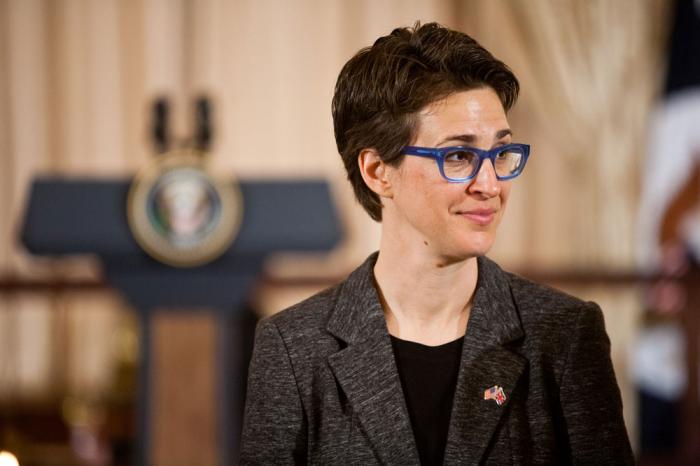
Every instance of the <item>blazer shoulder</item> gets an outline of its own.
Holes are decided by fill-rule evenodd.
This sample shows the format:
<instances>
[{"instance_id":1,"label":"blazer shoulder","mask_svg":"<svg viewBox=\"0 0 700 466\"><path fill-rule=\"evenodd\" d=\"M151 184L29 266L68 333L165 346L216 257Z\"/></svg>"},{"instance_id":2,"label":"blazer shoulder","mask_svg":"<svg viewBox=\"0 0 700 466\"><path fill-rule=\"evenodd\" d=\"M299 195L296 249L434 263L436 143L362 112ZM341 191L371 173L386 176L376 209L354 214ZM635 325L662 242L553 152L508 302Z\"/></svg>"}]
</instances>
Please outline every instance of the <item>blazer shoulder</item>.
<instances>
[{"instance_id":1,"label":"blazer shoulder","mask_svg":"<svg viewBox=\"0 0 700 466\"><path fill-rule=\"evenodd\" d=\"M544 314L551 316L554 315L558 317L575 317L581 312L589 312L594 309L598 308L597 304L589 301L585 301L563 291L544 284L537 283L516 274L506 272L510 282L511 289L515 303L521 312L529 313Z\"/></svg>"},{"instance_id":2,"label":"blazer shoulder","mask_svg":"<svg viewBox=\"0 0 700 466\"><path fill-rule=\"evenodd\" d=\"M518 311L526 338L525 345L547 354L551 357L558 359L568 353L572 338L576 338L584 335L589 338L607 340L602 311L596 303L582 300L565 292L542 284L536 283L514 274L508 273L509 277L513 299Z\"/></svg>"}]
</instances>

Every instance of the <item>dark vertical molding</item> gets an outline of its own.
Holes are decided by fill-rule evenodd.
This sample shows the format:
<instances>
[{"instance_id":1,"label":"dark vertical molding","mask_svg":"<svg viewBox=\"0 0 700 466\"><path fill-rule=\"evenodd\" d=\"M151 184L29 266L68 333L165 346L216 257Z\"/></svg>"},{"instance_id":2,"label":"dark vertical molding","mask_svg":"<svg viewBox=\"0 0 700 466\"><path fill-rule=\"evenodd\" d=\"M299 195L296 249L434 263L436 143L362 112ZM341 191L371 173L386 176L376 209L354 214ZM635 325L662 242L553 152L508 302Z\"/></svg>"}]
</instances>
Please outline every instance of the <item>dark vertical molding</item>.
<instances>
[{"instance_id":1,"label":"dark vertical molding","mask_svg":"<svg viewBox=\"0 0 700 466\"><path fill-rule=\"evenodd\" d=\"M149 466L151 463L150 458L152 415L150 410L152 406L151 400L152 380L151 316L149 311L142 310L137 312L139 329L139 353L140 357L138 373L138 385L136 442L133 463L139 466Z\"/></svg>"},{"instance_id":2,"label":"dark vertical molding","mask_svg":"<svg viewBox=\"0 0 700 466\"><path fill-rule=\"evenodd\" d=\"M235 402L237 398L239 385L234 378L236 373L235 360L237 355L234 342L240 341L235 320L231 313L217 312L216 378L215 382L217 414L217 445L219 461L221 465L235 464L239 454L240 418L235 417L236 409Z\"/></svg>"}]
</instances>

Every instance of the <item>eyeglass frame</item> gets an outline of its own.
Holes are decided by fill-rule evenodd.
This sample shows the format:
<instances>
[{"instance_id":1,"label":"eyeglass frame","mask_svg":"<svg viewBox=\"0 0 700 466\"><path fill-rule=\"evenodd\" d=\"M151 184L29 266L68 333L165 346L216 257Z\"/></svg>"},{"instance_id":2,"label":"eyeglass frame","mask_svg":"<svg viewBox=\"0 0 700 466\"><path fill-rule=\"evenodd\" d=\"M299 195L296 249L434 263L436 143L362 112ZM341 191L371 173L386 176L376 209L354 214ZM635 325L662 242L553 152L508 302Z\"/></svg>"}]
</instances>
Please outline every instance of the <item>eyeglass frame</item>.
<instances>
[{"instance_id":1,"label":"eyeglass frame","mask_svg":"<svg viewBox=\"0 0 700 466\"><path fill-rule=\"evenodd\" d=\"M522 152L523 158L519 170L514 174L506 176L500 176L494 171L498 180L500 181L513 179L521 174L527 162L530 150L530 145L517 143L512 143L496 147L490 150L482 150L477 148L466 146L453 146L441 148L430 148L418 146L406 146L401 150L400 154L405 155L425 157L434 159L438 165L439 171L442 177L449 182L454 183L464 183L472 180L479 172L485 159L489 159L495 168L495 157L499 154L510 149L517 149ZM472 175L468 177L456 179L446 176L444 169L444 160L447 155L456 151L465 151L472 152L478 156L478 163Z\"/></svg>"}]
</instances>

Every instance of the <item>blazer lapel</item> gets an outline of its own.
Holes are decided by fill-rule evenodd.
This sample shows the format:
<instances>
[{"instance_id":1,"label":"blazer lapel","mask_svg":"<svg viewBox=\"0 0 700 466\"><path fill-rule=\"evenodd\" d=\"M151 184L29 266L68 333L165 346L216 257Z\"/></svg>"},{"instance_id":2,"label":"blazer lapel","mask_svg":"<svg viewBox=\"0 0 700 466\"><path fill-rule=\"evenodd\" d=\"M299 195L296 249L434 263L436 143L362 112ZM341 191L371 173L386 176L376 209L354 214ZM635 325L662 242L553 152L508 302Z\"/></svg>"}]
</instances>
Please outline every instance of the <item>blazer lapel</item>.
<instances>
[{"instance_id":1,"label":"blazer lapel","mask_svg":"<svg viewBox=\"0 0 700 466\"><path fill-rule=\"evenodd\" d=\"M521 324L513 302L508 281L501 269L488 259L480 257L478 264L479 275L465 338L452 411L445 454L445 464L478 464L482 459L521 376L526 366L526 359L507 348L507 344L523 337ZM492 387L501 387L506 400L500 405L495 399L485 399L485 391Z\"/></svg>"},{"instance_id":2,"label":"blazer lapel","mask_svg":"<svg viewBox=\"0 0 700 466\"><path fill-rule=\"evenodd\" d=\"M378 255L374 254L344 282L335 308L328 320L327 331L348 344L345 348L329 357L328 362L340 386L347 397L362 427L382 463L387 464L419 465L419 458L381 305L375 288L372 269ZM507 348L507 344L522 338L523 332L505 273L494 263L480 256L478 264L479 275L464 343L445 452L445 464L478 464L482 459L526 365L526 359ZM484 400L484 391L495 386L502 388L506 400L500 405L493 399Z\"/></svg>"},{"instance_id":3,"label":"blazer lapel","mask_svg":"<svg viewBox=\"0 0 700 466\"><path fill-rule=\"evenodd\" d=\"M374 284L372 269L378 255L374 254L345 281L335 308L328 321L327 330L347 343L347 347L329 357L328 362L340 386L347 397L362 427L381 462L385 464L419 465L419 459L390 340L380 302Z\"/></svg>"}]
</instances>

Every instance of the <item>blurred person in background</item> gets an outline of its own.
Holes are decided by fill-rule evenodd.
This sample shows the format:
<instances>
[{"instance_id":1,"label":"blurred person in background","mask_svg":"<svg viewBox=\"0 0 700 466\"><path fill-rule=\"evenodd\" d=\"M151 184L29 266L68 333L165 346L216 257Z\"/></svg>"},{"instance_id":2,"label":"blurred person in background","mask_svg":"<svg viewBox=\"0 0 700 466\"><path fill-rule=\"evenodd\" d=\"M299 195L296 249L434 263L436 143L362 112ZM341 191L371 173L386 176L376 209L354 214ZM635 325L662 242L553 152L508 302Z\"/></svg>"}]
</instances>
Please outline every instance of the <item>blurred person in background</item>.
<instances>
[{"instance_id":1,"label":"blurred person in background","mask_svg":"<svg viewBox=\"0 0 700 466\"><path fill-rule=\"evenodd\" d=\"M343 68L336 84L333 109L336 142L358 202L383 227L379 249L343 282L259 323L250 371L242 440L241 464L569 464L633 464L633 458L623 420L621 399L610 359L610 346L599 307L506 272L485 256L492 246L514 179L524 170L530 146L515 142L506 114L518 98L519 84L512 71L466 34L432 23L397 29L357 53Z\"/></svg>"},{"instance_id":2,"label":"blurred person in background","mask_svg":"<svg viewBox=\"0 0 700 466\"><path fill-rule=\"evenodd\" d=\"M631 374L638 391L640 456L645 460L669 463L696 463L700 457L700 401L698 394L700 315L697 308L700 301L697 284L700 277L700 134L698 127L700 116L700 0L678 0L675 4L669 38L664 92L651 115L643 171L637 232L639 263L645 273L658 274L645 293L646 308L631 356Z\"/></svg>"}]
</instances>

